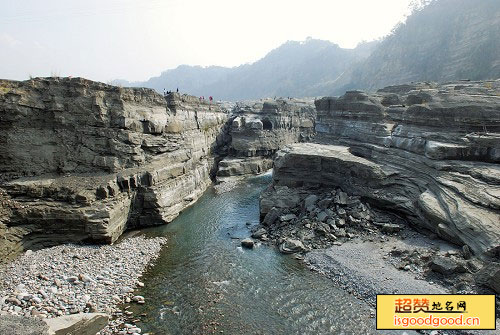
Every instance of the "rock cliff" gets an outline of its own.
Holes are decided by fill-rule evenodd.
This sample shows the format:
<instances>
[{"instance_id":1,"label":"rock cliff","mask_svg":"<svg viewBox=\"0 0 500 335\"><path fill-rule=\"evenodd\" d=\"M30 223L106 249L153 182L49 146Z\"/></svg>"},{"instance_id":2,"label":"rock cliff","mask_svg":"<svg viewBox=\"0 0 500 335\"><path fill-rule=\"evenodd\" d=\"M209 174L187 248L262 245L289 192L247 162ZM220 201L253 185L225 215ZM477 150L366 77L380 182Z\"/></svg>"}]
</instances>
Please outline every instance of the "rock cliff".
<instances>
[{"instance_id":1,"label":"rock cliff","mask_svg":"<svg viewBox=\"0 0 500 335\"><path fill-rule=\"evenodd\" d=\"M237 103L232 112L233 121L230 129L231 141L229 148L229 156L220 162L219 169L217 175L219 179L228 176L237 176L261 173L272 168L272 159L275 153L286 145L291 143L307 141L311 139L314 133L314 125L316 114L315 108L312 100L286 99L279 98Z\"/></svg>"},{"instance_id":2,"label":"rock cliff","mask_svg":"<svg viewBox=\"0 0 500 335\"><path fill-rule=\"evenodd\" d=\"M362 89L371 91L389 85L402 84L414 81L436 81L441 82L465 79L477 80L496 79L500 77L500 41L497 37L500 33L500 2L495 0L434 0L419 10L414 10L404 23L397 25L389 35L375 48L368 58L345 72L330 86L332 94L342 94L348 89Z\"/></svg>"},{"instance_id":3,"label":"rock cliff","mask_svg":"<svg viewBox=\"0 0 500 335\"><path fill-rule=\"evenodd\" d=\"M425 83L387 87L369 95L359 91L351 91L339 98L323 98L316 101L317 114L315 143L302 143L289 146L280 152L275 162L273 186L261 203L261 215L266 215L273 207L288 207L298 202L278 194L282 187L316 187L321 186L333 189L340 187L344 192L361 198L376 207L385 209L403 216L412 224L437 234L444 239L460 245L468 245L478 256L498 260L500 255L500 81L450 83L441 85Z\"/></svg>"},{"instance_id":4,"label":"rock cliff","mask_svg":"<svg viewBox=\"0 0 500 335\"><path fill-rule=\"evenodd\" d=\"M79 78L39 78L27 81L0 81L0 237L0 254L5 255L33 244L39 243L75 240L90 240L109 243L114 241L128 228L170 222L183 209L194 202L210 183L218 160L218 148L223 147L228 140L227 125L229 114L218 106L190 96L172 93L165 97L149 89L139 88L120 88Z\"/></svg>"}]
</instances>

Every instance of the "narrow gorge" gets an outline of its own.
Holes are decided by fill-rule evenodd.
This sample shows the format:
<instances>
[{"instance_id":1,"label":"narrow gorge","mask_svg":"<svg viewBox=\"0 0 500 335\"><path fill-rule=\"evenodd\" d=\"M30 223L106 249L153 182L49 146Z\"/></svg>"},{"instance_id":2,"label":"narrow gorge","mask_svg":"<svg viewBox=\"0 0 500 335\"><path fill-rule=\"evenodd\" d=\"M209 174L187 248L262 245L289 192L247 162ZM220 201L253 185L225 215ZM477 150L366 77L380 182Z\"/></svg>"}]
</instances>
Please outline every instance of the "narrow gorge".
<instances>
[{"instance_id":1,"label":"narrow gorge","mask_svg":"<svg viewBox=\"0 0 500 335\"><path fill-rule=\"evenodd\" d=\"M145 276L154 282L155 270L179 275L171 278L178 290L189 296L193 293L185 291L183 272L175 262L183 260L187 273L203 282L198 273L206 264L208 255L199 256L196 247L212 255L219 267L233 276L228 282L237 282L249 274L243 265L228 269L226 264L239 264L235 253L224 256L228 249L246 252L241 244L273 264L283 261L287 270L297 268L273 254L265 245L275 246L283 254L290 254L309 268L325 273L333 260L344 266L337 256L347 255L370 243L381 251L388 277L395 271L404 272L410 288L432 292L500 292L500 81L465 81L445 83L415 83L387 87L371 93L350 90L341 96L312 99L280 98L233 103L218 103L180 93L159 94L150 89L117 87L80 78L37 78L25 81L0 80L0 260L19 259L20 253L68 243L79 245L130 243L133 234L155 235L147 250L131 249L131 255L145 254L148 261L159 257L158 265ZM356 304L374 298L367 293L372 284L374 292L385 289L347 274L355 286L344 288L356 298L342 297L340 304ZM17 309L40 312L36 293L26 300L6 296L0 303L8 312ZM131 296L140 274L134 269L130 283L117 294L119 302L144 304L144 297ZM171 242L184 252L168 256L169 241L161 239L175 229L189 229L179 234L190 247ZM301 290L300 277L314 285L324 285L323 279L312 279L300 269L291 281L293 290ZM328 322L315 313L316 325L306 328L306 318L297 320L299 328L325 333L322 323ZM296 300L288 298L290 287L270 286L269 290L277 290L287 309ZM370 329L369 308L363 308L365 315L350 329ZM256 183L247 178L272 170L271 184ZM188 327L198 316L192 306L185 306L189 313L178 322ZM280 266L263 267L259 260L252 268L263 277L266 271L283 271ZM95 311L95 306L75 303L66 313ZM155 302L156 313L167 309L175 316L178 310ZM71 283L92 282L86 275L72 276ZM247 331L263 321L253 313ZM408 241L418 241L423 247L415 254ZM222 250L217 246L220 228L225 233ZM59 311L47 308L44 315L56 316ZM172 228L158 227L174 221L183 212ZM462 288L450 284L449 277L463 284ZM195 210L199 205L207 213L205 218ZM300 313L306 313L304 305L297 302ZM161 293L163 283L151 290ZM221 198L221 209L213 202ZM236 190L224 189L223 185L230 185ZM370 280L380 280L375 272ZM331 278L339 275L329 269Z\"/></svg>"}]
</instances>

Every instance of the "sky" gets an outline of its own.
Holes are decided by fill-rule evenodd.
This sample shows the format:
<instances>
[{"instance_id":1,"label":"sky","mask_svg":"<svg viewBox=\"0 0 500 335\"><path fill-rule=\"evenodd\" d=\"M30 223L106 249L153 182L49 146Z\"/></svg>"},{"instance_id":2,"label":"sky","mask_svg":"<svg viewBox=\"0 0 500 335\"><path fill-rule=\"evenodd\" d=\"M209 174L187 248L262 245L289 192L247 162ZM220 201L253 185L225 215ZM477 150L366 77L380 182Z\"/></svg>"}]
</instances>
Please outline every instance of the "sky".
<instances>
[{"instance_id":1,"label":"sky","mask_svg":"<svg viewBox=\"0 0 500 335\"><path fill-rule=\"evenodd\" d=\"M32 76L78 76L105 82L115 79L134 81L144 80L182 64L207 66L211 65L234 66L253 62L265 56L268 52L289 40L303 41L308 37L332 41L345 48L352 48L362 41L369 41L383 37L409 13L410 0L245 0L24 0L0 0L0 78L7 79L25 80Z\"/></svg>"}]
</instances>

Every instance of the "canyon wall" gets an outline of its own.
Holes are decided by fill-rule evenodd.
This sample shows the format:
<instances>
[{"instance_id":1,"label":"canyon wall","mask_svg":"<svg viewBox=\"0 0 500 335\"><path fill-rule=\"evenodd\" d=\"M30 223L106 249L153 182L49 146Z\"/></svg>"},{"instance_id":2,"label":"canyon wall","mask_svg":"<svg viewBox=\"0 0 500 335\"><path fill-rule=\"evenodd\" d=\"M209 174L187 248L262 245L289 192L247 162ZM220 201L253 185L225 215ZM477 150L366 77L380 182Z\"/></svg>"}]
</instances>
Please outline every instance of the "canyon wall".
<instances>
[{"instance_id":1,"label":"canyon wall","mask_svg":"<svg viewBox=\"0 0 500 335\"><path fill-rule=\"evenodd\" d=\"M39 78L22 82L0 80L0 209L0 255L6 255L38 243L54 243L58 241L87 240L110 243L116 240L125 229L169 222L182 210L194 202L210 184L219 159L218 148L222 148L229 141L227 121L230 115L217 105L189 96L172 93L165 97L149 89L139 88L121 88L78 78Z\"/></svg>"},{"instance_id":2,"label":"canyon wall","mask_svg":"<svg viewBox=\"0 0 500 335\"><path fill-rule=\"evenodd\" d=\"M145 88L120 88L79 78L38 78L30 81L0 81L0 255L8 255L31 246L83 240L112 243L127 229L170 222L187 206L195 202L211 182L211 178L217 173L217 178L258 174L271 168L276 155L272 185L282 187L317 187L338 188L373 205L402 215L410 222L457 244L467 244L476 253L485 257L499 257L500 243L500 98L498 81L438 84L424 83L388 87L370 95L353 90L338 98L324 98L314 101L291 99L270 99L236 104L230 113L220 106L194 97L172 93L165 97ZM260 207L263 218L274 206L289 206L291 202L285 199L272 203L272 192L267 192Z\"/></svg>"},{"instance_id":3,"label":"canyon wall","mask_svg":"<svg viewBox=\"0 0 500 335\"><path fill-rule=\"evenodd\" d=\"M274 167L273 186L261 202L261 213L263 217L274 207L290 207L292 200L281 197L276 190L286 187L319 187L340 188L349 194L360 197L375 206L403 215L410 223L423 228L459 245L468 245L479 257L500 259L500 81L483 82L462 82L439 85L430 83L413 84L389 87L369 95L359 91L351 91L339 98L323 98L316 101L317 114L315 143L302 143L289 146L279 153Z\"/></svg>"},{"instance_id":4,"label":"canyon wall","mask_svg":"<svg viewBox=\"0 0 500 335\"><path fill-rule=\"evenodd\" d=\"M240 102L232 109L232 124L230 129L231 141L229 148L229 156L220 162L219 169L217 175L219 180L229 176L239 176L257 174L264 172L272 168L274 154L287 144L308 141L314 136L314 124L316 116L316 111L312 100L288 99L278 98L280 99L266 99L254 101Z\"/></svg>"}]
</instances>

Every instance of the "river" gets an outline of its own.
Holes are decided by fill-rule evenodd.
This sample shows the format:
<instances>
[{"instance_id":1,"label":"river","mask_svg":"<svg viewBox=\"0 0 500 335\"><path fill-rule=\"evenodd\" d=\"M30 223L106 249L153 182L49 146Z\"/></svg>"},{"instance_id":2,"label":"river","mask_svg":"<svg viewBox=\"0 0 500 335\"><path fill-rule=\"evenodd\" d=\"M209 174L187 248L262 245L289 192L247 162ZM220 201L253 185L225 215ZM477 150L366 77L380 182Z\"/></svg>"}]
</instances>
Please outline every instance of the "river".
<instances>
[{"instance_id":1,"label":"river","mask_svg":"<svg viewBox=\"0 0 500 335\"><path fill-rule=\"evenodd\" d=\"M145 297L147 303L143 305L134 305L131 310L136 314L147 314L138 324L144 332L156 334L362 334L376 333L373 320L370 316L370 306L342 290L335 287L332 281L310 270L292 256L280 254L275 248L261 245L252 250L241 248L239 239L250 236L250 227L259 223L259 193L270 183L270 175L247 179L229 192L217 194L213 188L208 189L195 205L186 210L170 224L147 230L146 235L167 236L168 242L156 263L144 276L145 287L137 292Z\"/></svg>"}]
</instances>

